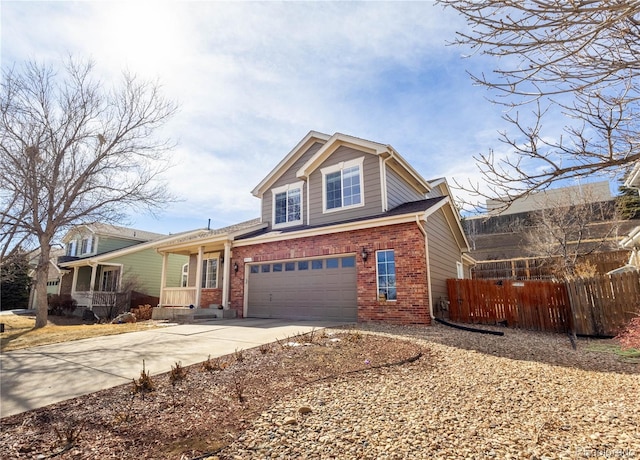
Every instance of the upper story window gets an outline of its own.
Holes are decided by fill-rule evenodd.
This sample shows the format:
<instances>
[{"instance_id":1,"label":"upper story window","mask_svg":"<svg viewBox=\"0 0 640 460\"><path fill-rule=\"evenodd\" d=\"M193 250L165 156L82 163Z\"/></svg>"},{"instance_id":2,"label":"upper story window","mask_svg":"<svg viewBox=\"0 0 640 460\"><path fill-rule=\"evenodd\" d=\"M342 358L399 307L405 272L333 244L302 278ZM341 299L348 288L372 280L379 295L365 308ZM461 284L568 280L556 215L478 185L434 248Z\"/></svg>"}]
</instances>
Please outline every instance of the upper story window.
<instances>
[{"instance_id":1,"label":"upper story window","mask_svg":"<svg viewBox=\"0 0 640 460\"><path fill-rule=\"evenodd\" d=\"M77 250L77 240L73 240L68 243L67 244L67 248L66 255L69 256L76 256Z\"/></svg>"},{"instance_id":2,"label":"upper story window","mask_svg":"<svg viewBox=\"0 0 640 460\"><path fill-rule=\"evenodd\" d=\"M80 255L88 254L92 252L93 240L93 236L88 236L90 237L83 238L81 241Z\"/></svg>"},{"instance_id":3,"label":"upper story window","mask_svg":"<svg viewBox=\"0 0 640 460\"><path fill-rule=\"evenodd\" d=\"M323 206L325 212L360 206L364 205L363 192L363 167L364 157L340 163L321 169L323 184Z\"/></svg>"},{"instance_id":4,"label":"upper story window","mask_svg":"<svg viewBox=\"0 0 640 460\"><path fill-rule=\"evenodd\" d=\"M299 182L294 184L290 184L272 189L273 201L273 217L274 227L279 227L302 224L302 191L303 183Z\"/></svg>"}]
</instances>

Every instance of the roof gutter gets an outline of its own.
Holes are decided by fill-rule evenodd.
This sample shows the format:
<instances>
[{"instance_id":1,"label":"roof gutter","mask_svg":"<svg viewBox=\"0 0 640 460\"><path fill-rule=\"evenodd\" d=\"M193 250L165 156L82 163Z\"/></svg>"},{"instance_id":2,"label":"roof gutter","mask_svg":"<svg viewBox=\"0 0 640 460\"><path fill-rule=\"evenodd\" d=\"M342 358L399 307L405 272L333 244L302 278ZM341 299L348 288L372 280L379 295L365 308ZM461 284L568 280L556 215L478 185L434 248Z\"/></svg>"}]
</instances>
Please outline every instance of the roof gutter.
<instances>
[{"instance_id":1,"label":"roof gutter","mask_svg":"<svg viewBox=\"0 0 640 460\"><path fill-rule=\"evenodd\" d=\"M427 274L428 298L429 307L429 311L431 319L434 319L435 317L433 309L432 289L431 282L431 276L429 258L429 252L428 235L425 228L422 226L421 222L427 220L427 216L423 214L422 219L421 219L419 213L416 217L416 223L419 229L424 236L425 244L425 254Z\"/></svg>"}]
</instances>

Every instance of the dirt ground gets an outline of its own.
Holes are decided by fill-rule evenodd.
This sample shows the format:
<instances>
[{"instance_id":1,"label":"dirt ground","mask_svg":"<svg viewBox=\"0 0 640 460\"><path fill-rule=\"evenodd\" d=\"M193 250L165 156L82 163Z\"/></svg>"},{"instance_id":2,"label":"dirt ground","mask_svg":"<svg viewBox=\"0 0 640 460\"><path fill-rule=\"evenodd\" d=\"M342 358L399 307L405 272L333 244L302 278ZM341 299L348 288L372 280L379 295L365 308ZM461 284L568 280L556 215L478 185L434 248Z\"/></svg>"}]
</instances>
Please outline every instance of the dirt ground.
<instances>
[{"instance_id":1,"label":"dirt ground","mask_svg":"<svg viewBox=\"0 0 640 460\"><path fill-rule=\"evenodd\" d=\"M203 364L177 369L172 373L150 378L151 391L144 391L142 369L136 393L134 384L121 386L0 420L0 445L4 446L2 459L50 457L93 459L119 458L193 458L208 452L214 452L228 444L262 412L280 397L313 382L351 373L356 378L357 373L381 366L397 365L429 352L410 342L363 334L357 332L335 335L317 333L241 352Z\"/></svg>"},{"instance_id":2,"label":"dirt ground","mask_svg":"<svg viewBox=\"0 0 640 460\"><path fill-rule=\"evenodd\" d=\"M447 458L464 451L473 459L480 452L493 452L495 458L526 458L541 458L542 452L578 452L576 447L555 445L572 438L578 446L596 446L593 436L598 435L604 450L621 446L627 452L640 453L640 435L630 433L629 428L640 423L638 400L640 364L621 360L618 354L591 351L602 345L580 338L575 351L565 335L510 330L502 337L470 333L440 326L420 327L361 325L356 330L327 330L240 352L183 369L176 365L171 373L145 379L143 373L135 382L0 420L0 443L3 447L2 458L118 459L349 458ZM556 420L543 410L555 397L563 408L562 436L555 436ZM366 433L345 441L344 425L336 424L336 417ZM416 427L429 422L428 437L401 429L411 419ZM619 410L602 422L594 415L611 406ZM484 397L469 403L465 387ZM492 419L485 425L466 427L484 416ZM405 421L384 425L390 416ZM591 403L585 407L581 400L588 392ZM409 393L416 397L415 404L406 405ZM307 407L305 401L316 401L315 407ZM602 423L597 434L589 432ZM512 400L516 391L521 401ZM483 441L497 444L483 447ZM512 386L502 392L505 382ZM385 410L385 400L393 410Z\"/></svg>"}]
</instances>

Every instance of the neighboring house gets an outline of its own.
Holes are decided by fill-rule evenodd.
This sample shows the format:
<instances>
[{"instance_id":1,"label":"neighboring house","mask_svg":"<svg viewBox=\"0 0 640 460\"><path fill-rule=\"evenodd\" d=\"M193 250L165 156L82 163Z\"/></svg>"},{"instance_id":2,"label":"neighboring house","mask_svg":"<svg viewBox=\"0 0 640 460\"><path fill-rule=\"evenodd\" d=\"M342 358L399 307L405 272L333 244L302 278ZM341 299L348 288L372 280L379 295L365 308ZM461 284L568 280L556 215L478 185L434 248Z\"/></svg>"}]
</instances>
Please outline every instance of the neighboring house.
<instances>
[{"instance_id":1,"label":"neighboring house","mask_svg":"<svg viewBox=\"0 0 640 460\"><path fill-rule=\"evenodd\" d=\"M628 235L621 240L620 245L621 247L630 251L629 259L626 265L615 270L613 272L636 270L640 270L640 226L637 226L629 231ZM640 194L640 162L637 162L631 170L624 183L624 187L638 189Z\"/></svg>"},{"instance_id":2,"label":"neighboring house","mask_svg":"<svg viewBox=\"0 0 640 460\"><path fill-rule=\"evenodd\" d=\"M562 208L573 203L592 203L594 210L586 227L579 243L580 253L590 254L579 259L588 261L595 266L599 273L604 273L620 265L628 256L628 251L619 248L620 234L628 231L637 224L638 220L619 220L616 213L616 197L612 196L608 180L546 190L515 201L511 207L498 213L498 201L487 200L488 214L466 217L463 221L463 226L471 247L471 254L477 263L473 270L474 278L500 278L523 279L550 278L556 276L547 254L536 254L526 236L527 230L535 233L536 213L544 209ZM576 247L573 240L567 243L568 250Z\"/></svg>"},{"instance_id":3,"label":"neighboring house","mask_svg":"<svg viewBox=\"0 0 640 460\"><path fill-rule=\"evenodd\" d=\"M429 324L438 306L446 303L448 278L467 277L473 260L466 255L468 245L445 179L427 181L390 146L342 134L329 135L312 131L306 135L251 192L261 200L261 215L258 219L222 229L197 233L157 246L167 265L170 256L178 254L190 258L181 285L164 280L160 302L162 306L195 306L201 308L213 306L233 310L239 317L255 317L365 321L375 320L402 323Z\"/></svg>"},{"instance_id":4,"label":"neighboring house","mask_svg":"<svg viewBox=\"0 0 640 460\"><path fill-rule=\"evenodd\" d=\"M63 275L67 273L67 271L57 266L56 259L64 254L64 249L56 248L52 247L50 251L50 261L48 270L47 289L47 295L60 294L60 288ZM32 279L35 275L35 268L38 262L39 250L36 250L31 253L29 260L29 264L32 268L29 275ZM35 309L37 306L37 298L35 286L34 282L31 288L29 302L29 307Z\"/></svg>"},{"instance_id":5,"label":"neighboring house","mask_svg":"<svg viewBox=\"0 0 640 460\"><path fill-rule=\"evenodd\" d=\"M151 297L159 297L162 278L179 280L187 258L179 255L173 255L164 261L164 275L163 272L163 257L154 249L163 241L169 241L184 235L165 235L106 224L97 224L80 225L70 230L62 240L65 245L65 254L57 258L57 266L67 273L61 279L59 294L69 294L77 301L78 305L91 309L108 306L117 301L117 296L127 296L132 291Z\"/></svg>"}]
</instances>

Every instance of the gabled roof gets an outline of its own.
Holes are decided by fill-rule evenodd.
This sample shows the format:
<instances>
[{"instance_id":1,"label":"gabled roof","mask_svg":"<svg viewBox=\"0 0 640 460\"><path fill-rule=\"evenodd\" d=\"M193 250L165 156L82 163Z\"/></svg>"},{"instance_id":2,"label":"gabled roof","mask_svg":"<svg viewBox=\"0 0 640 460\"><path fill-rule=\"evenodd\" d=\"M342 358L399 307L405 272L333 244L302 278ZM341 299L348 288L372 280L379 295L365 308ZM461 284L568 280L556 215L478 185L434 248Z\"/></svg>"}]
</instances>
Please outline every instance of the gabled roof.
<instances>
[{"instance_id":1,"label":"gabled roof","mask_svg":"<svg viewBox=\"0 0 640 460\"><path fill-rule=\"evenodd\" d=\"M88 224L82 224L71 228L61 240L66 243L82 229L86 229L90 233L101 236L107 236L138 241L142 242L151 241L166 237L167 235L136 229L102 223L92 223Z\"/></svg>"},{"instance_id":2,"label":"gabled roof","mask_svg":"<svg viewBox=\"0 0 640 460\"><path fill-rule=\"evenodd\" d=\"M330 135L311 130L294 148L293 148L263 180L252 190L252 194L260 199L263 193L268 190L277 179L292 166L294 162L310 148L314 144L318 142L323 143L330 139Z\"/></svg>"},{"instance_id":3,"label":"gabled roof","mask_svg":"<svg viewBox=\"0 0 640 460\"><path fill-rule=\"evenodd\" d=\"M346 146L391 160L388 164L409 182L423 193L427 193L431 189L428 182L391 146L340 133L334 133L325 143L296 173L297 177L303 179L308 179L311 173L317 169L325 160L341 146Z\"/></svg>"},{"instance_id":4,"label":"gabled roof","mask_svg":"<svg viewBox=\"0 0 640 460\"><path fill-rule=\"evenodd\" d=\"M308 179L309 175L315 170L334 152L341 146L346 146L391 160L386 163L395 170L417 189L426 194L431 188L428 182L391 146L345 134L337 133L330 135L311 130L260 183L253 189L252 194L259 198L295 163L313 144L318 142L323 144L321 148L301 167L296 172L297 178Z\"/></svg>"}]
</instances>

